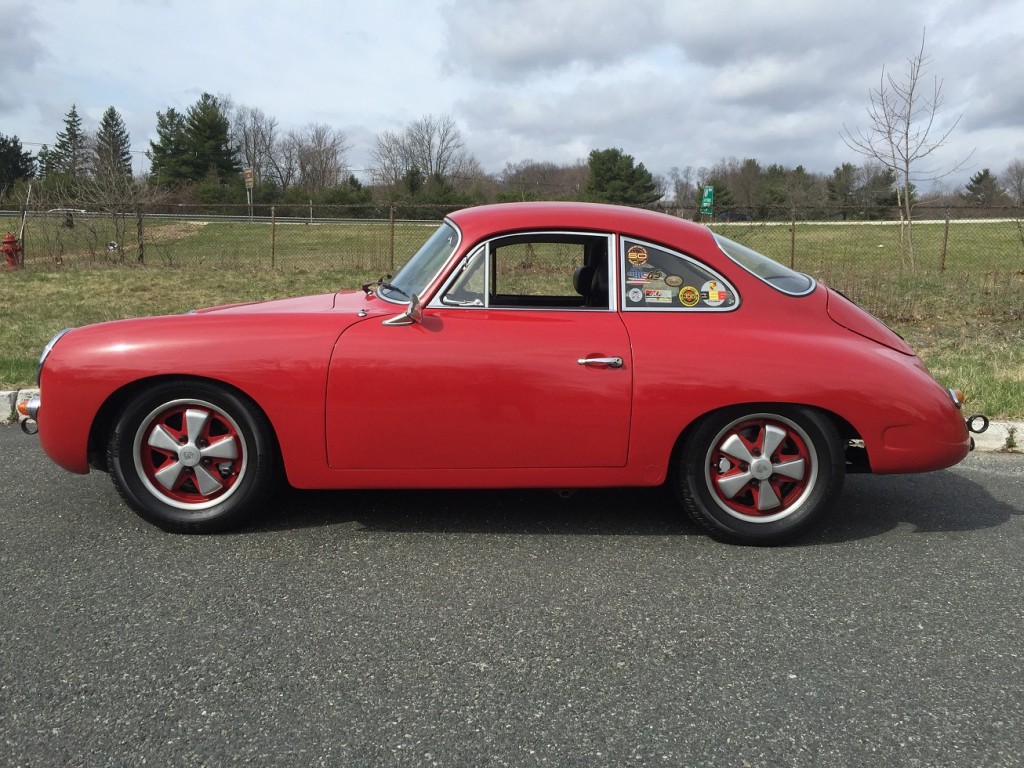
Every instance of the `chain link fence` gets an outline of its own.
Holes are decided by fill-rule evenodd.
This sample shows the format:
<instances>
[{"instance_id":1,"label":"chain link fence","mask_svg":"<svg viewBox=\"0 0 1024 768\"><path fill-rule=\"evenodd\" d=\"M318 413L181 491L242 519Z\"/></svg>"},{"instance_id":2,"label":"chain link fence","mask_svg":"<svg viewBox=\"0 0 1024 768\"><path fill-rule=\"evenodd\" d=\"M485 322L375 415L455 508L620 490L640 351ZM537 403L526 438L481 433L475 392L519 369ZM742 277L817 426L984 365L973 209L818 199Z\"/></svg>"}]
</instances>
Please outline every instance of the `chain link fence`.
<instances>
[{"instance_id":1,"label":"chain link fence","mask_svg":"<svg viewBox=\"0 0 1024 768\"><path fill-rule=\"evenodd\" d=\"M96 213L75 209L0 211L0 231L19 234L24 269L41 271L121 268L211 270L341 271L372 276L394 273L419 247L451 207L394 204L357 206L154 206L129 212ZM733 208L703 220L712 229L843 291L871 311L888 318L910 319L942 309L935 302L969 302L979 312L1000 319L1024 318L1024 210L1017 208L991 210L917 207L912 228L900 223L898 211L883 212L883 219L856 221L857 211L810 209L755 216L753 211ZM670 214L702 220L694 210L669 210Z\"/></svg>"}]
</instances>

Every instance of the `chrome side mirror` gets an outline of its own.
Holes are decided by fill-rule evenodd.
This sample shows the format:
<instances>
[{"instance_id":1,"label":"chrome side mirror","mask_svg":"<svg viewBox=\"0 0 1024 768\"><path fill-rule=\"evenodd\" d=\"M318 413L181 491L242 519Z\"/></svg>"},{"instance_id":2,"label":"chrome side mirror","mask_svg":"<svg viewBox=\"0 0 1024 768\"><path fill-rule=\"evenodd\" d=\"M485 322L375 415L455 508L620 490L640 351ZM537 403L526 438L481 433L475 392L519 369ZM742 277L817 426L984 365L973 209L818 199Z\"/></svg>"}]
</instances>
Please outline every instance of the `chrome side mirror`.
<instances>
[{"instance_id":1,"label":"chrome side mirror","mask_svg":"<svg viewBox=\"0 0 1024 768\"><path fill-rule=\"evenodd\" d=\"M403 326L421 322L422 316L422 304L417 294L413 294L410 298L410 300L405 312L383 321L382 325L393 326Z\"/></svg>"}]
</instances>

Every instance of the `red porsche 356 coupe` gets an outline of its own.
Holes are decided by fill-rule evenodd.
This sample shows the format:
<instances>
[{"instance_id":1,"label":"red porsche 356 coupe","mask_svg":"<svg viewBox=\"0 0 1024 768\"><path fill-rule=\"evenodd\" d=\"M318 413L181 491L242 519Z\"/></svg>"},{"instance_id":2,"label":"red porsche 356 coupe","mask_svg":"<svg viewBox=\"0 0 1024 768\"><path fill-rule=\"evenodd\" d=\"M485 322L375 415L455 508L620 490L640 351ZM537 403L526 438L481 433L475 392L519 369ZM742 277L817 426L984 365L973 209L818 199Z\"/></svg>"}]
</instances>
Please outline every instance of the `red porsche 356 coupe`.
<instances>
[{"instance_id":1,"label":"red porsche 356 coupe","mask_svg":"<svg viewBox=\"0 0 1024 768\"><path fill-rule=\"evenodd\" d=\"M971 445L958 394L938 384L903 339L838 293L698 224L645 210L592 204L522 203L465 209L451 214L396 275L353 291L199 310L182 315L116 321L66 330L49 342L40 362L40 397L28 404L45 453L69 472L108 471L124 500L144 518L169 531L204 533L236 527L268 500L280 479L302 489L648 486L671 482L691 518L721 540L751 544L780 544L806 531L832 507L847 472L904 473L942 469L963 460Z\"/></svg>"}]
</instances>

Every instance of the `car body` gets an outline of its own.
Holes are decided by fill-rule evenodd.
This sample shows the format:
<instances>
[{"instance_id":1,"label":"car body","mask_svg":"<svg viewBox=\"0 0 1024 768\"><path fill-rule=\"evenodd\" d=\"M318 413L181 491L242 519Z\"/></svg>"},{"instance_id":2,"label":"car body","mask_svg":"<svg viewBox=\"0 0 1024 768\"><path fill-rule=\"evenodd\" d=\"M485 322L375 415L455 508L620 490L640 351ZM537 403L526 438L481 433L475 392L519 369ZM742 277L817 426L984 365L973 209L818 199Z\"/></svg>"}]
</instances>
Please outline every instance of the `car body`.
<instances>
[{"instance_id":1,"label":"car body","mask_svg":"<svg viewBox=\"0 0 1024 768\"><path fill-rule=\"evenodd\" d=\"M670 481L692 517L720 540L770 545L794 539L820 519L833 504L847 472L904 473L942 469L963 460L972 445L956 393L938 384L903 339L840 294L702 226L664 214L626 207L578 203L514 203L466 209L452 213L396 276L348 292L202 309L183 315L123 320L76 328L54 337L40 363L40 398L31 405L42 447L57 464L71 472L108 471L126 502L145 518L170 531L209 532L236 526L266 502L279 479L302 489L652 486Z\"/></svg>"}]
</instances>

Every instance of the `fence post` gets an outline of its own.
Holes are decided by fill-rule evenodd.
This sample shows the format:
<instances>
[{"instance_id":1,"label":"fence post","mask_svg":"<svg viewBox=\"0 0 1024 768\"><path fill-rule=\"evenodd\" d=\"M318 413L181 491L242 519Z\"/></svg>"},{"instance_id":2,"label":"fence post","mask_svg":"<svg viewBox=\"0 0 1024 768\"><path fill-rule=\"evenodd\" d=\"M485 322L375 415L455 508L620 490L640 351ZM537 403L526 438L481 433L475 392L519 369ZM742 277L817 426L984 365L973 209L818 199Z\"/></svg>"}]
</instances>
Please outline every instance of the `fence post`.
<instances>
[{"instance_id":1,"label":"fence post","mask_svg":"<svg viewBox=\"0 0 1024 768\"><path fill-rule=\"evenodd\" d=\"M796 213L795 210L791 213L791 238L790 261L790 268L795 270L795 259L796 237Z\"/></svg>"},{"instance_id":2,"label":"fence post","mask_svg":"<svg viewBox=\"0 0 1024 768\"><path fill-rule=\"evenodd\" d=\"M142 209L137 206L135 210L136 216L137 257L137 261L140 265L144 263L145 233L144 226L144 218Z\"/></svg>"},{"instance_id":3,"label":"fence post","mask_svg":"<svg viewBox=\"0 0 1024 768\"><path fill-rule=\"evenodd\" d=\"M940 273L944 273L946 266L947 247L950 224L950 219L948 214L945 219L944 230L944 234L941 253L940 269Z\"/></svg>"},{"instance_id":4,"label":"fence post","mask_svg":"<svg viewBox=\"0 0 1024 768\"><path fill-rule=\"evenodd\" d=\"M389 207L389 268L388 273L393 275L395 267L395 206L392 202Z\"/></svg>"},{"instance_id":5,"label":"fence post","mask_svg":"<svg viewBox=\"0 0 1024 768\"><path fill-rule=\"evenodd\" d=\"M271 205L271 223L272 229L271 252L271 269L275 269L276 241L276 219L275 206Z\"/></svg>"}]
</instances>

